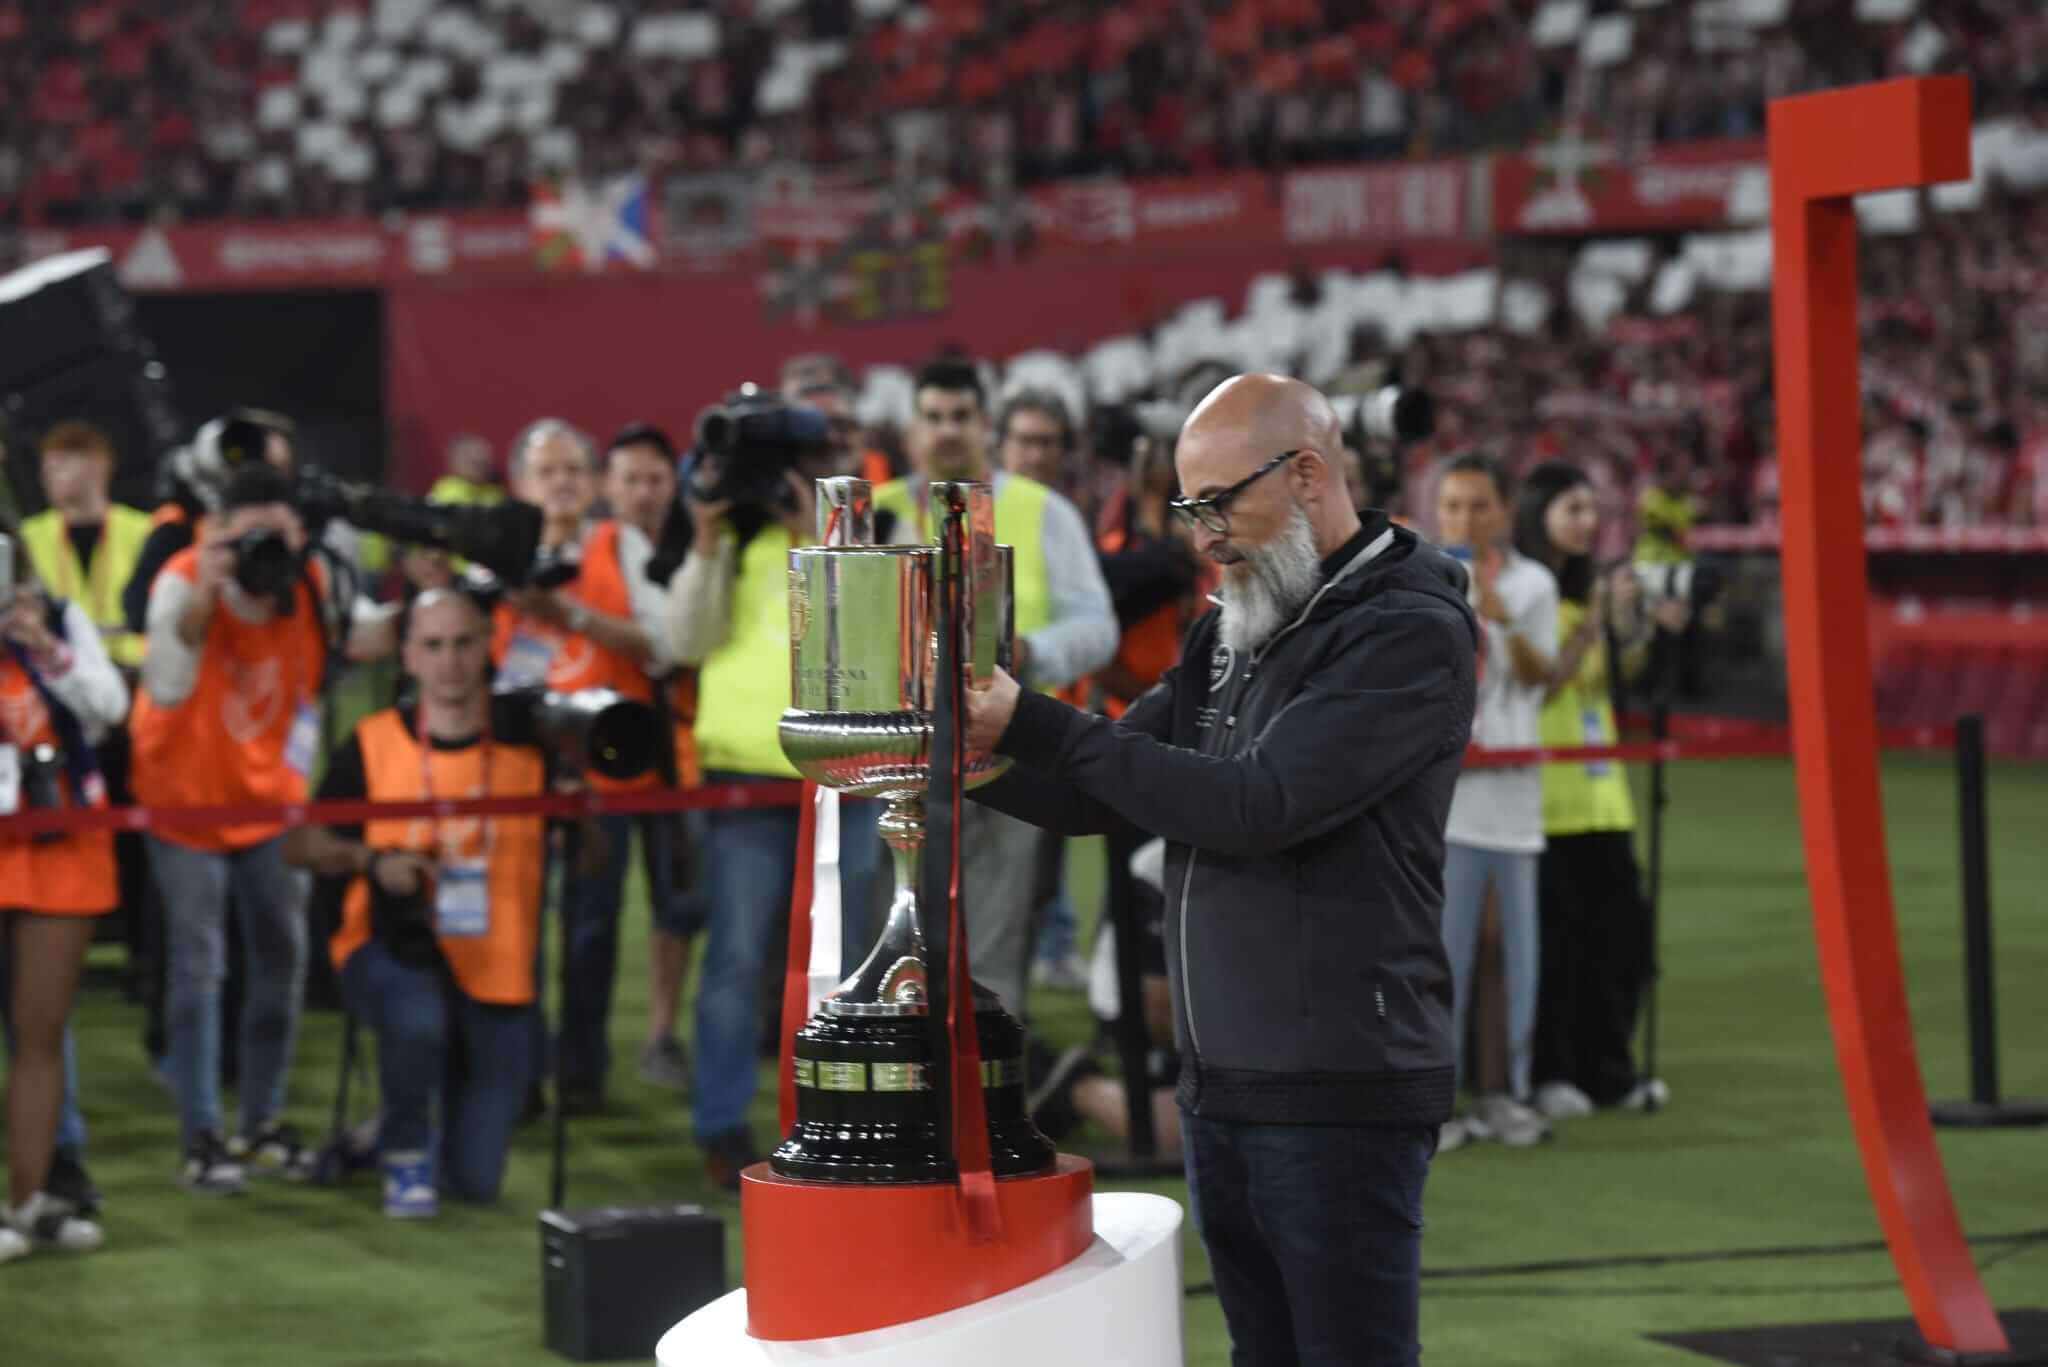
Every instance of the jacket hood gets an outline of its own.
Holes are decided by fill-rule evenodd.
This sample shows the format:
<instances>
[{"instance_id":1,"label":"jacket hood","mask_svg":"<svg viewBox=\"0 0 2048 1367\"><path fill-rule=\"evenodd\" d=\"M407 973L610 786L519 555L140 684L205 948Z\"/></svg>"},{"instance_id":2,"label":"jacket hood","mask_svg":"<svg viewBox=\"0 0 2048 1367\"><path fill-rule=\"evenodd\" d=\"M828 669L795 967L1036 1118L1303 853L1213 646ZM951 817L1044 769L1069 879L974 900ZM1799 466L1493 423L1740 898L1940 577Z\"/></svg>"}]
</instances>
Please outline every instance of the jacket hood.
<instances>
[{"instance_id":1,"label":"jacket hood","mask_svg":"<svg viewBox=\"0 0 2048 1367\"><path fill-rule=\"evenodd\" d=\"M1362 565L1354 563L1340 571L1317 602L1308 619L1317 621L1391 590L1419 592L1455 605L1465 618L1476 646L1480 633L1467 598L1469 576L1464 566L1410 529L1398 524L1390 524L1393 541L1385 550Z\"/></svg>"}]
</instances>

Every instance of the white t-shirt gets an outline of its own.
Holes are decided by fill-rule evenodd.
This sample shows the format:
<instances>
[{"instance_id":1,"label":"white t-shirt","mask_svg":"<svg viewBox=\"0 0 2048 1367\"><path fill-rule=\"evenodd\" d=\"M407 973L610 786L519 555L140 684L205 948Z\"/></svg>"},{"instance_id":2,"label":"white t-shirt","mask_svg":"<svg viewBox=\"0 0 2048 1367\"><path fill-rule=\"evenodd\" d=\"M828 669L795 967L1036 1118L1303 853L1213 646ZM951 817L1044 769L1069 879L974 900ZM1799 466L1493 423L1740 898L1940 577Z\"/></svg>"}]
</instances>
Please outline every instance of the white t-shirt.
<instances>
[{"instance_id":1,"label":"white t-shirt","mask_svg":"<svg viewBox=\"0 0 2048 1367\"><path fill-rule=\"evenodd\" d=\"M1447 839L1454 843L1495 851L1534 853L1544 849L1543 799L1540 766L1531 765L1510 769L1469 769L1457 781L1447 827ZM1539 718L1544 699L1542 685L1524 685L1515 677L1508 642L1511 628L1481 617L1484 645L1473 733L1473 744L1496 749L1530 748L1540 744ZM1509 550L1496 580L1496 590L1510 618L1513 632L1547 656L1555 654L1559 594L1554 577L1546 567ZM1472 596L1476 608L1476 576Z\"/></svg>"}]
</instances>

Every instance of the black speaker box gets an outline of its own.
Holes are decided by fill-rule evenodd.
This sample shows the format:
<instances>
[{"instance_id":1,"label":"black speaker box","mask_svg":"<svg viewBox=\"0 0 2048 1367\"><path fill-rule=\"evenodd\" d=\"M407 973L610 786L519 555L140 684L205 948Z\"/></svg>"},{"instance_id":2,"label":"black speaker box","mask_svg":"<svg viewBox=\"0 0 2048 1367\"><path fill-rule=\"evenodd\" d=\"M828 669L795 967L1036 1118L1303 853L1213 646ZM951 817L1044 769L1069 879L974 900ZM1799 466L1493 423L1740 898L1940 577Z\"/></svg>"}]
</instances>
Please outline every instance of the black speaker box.
<instances>
[{"instance_id":1,"label":"black speaker box","mask_svg":"<svg viewBox=\"0 0 2048 1367\"><path fill-rule=\"evenodd\" d=\"M652 1361L658 1341L674 1324L726 1292L724 1222L695 1205L653 1205L542 1212L540 1217L544 1308L544 1343L549 1350L575 1361Z\"/></svg>"}]
</instances>

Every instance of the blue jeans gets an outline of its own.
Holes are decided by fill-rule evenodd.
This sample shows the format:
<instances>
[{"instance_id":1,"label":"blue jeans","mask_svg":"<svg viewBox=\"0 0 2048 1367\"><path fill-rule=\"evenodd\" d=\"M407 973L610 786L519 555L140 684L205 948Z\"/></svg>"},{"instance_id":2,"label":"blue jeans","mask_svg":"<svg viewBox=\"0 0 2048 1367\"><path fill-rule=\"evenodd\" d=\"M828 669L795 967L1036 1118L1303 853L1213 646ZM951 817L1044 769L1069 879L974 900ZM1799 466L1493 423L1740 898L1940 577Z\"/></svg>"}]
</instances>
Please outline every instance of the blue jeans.
<instances>
[{"instance_id":1,"label":"blue jeans","mask_svg":"<svg viewBox=\"0 0 2048 1367\"><path fill-rule=\"evenodd\" d=\"M572 841L567 855L561 904L568 934L567 999L560 1004L561 1086L601 1092L610 1067L609 1019L616 980L620 922L635 827L651 845L646 863L651 883L648 894L659 925L673 899L669 883L666 832L658 823L642 823L638 816L613 814L594 819L605 847L598 868L586 877L578 872L581 856Z\"/></svg>"},{"instance_id":2,"label":"blue jeans","mask_svg":"<svg viewBox=\"0 0 2048 1367\"><path fill-rule=\"evenodd\" d=\"M706 1142L742 1131L757 1086L761 991L769 943L789 913L794 878L799 814L793 807L706 812L706 838L702 849L708 930L695 1007L695 1074L692 1088L693 1126L699 1142ZM849 972L872 946L871 909L881 847L877 829L881 804L865 801L841 801L842 964ZM707 775L707 782L774 782L746 774Z\"/></svg>"},{"instance_id":3,"label":"blue jeans","mask_svg":"<svg viewBox=\"0 0 2048 1367\"><path fill-rule=\"evenodd\" d=\"M1452 842L1446 844L1442 937L1454 978L1454 1032L1456 1065L1463 1071L1479 935L1488 885L1496 893L1506 983L1509 1089L1516 1098L1527 1099L1531 1090L1531 1066L1539 990L1540 957L1537 885L1540 854L1496 851Z\"/></svg>"},{"instance_id":4,"label":"blue jeans","mask_svg":"<svg viewBox=\"0 0 2048 1367\"><path fill-rule=\"evenodd\" d=\"M489 1201L498 1194L514 1130L523 1112L531 1063L533 1007L483 1004L453 988L434 970L400 963L374 940L358 949L345 964L339 978L349 1006L376 1035L383 1110L379 1146L386 1153L435 1152L440 1189L463 1201ZM438 1096L441 1122L438 1146L434 1137L433 1110Z\"/></svg>"},{"instance_id":5,"label":"blue jeans","mask_svg":"<svg viewBox=\"0 0 2048 1367\"><path fill-rule=\"evenodd\" d=\"M1185 1165L1194 1217L1208 1252L1219 1299L1230 1331L1234 1367L1411 1367L1419 1361L1418 1316L1423 1189L1438 1134L1436 1126L1384 1127L1238 1124L1182 1115Z\"/></svg>"},{"instance_id":6,"label":"blue jeans","mask_svg":"<svg viewBox=\"0 0 2048 1367\"><path fill-rule=\"evenodd\" d=\"M148 840L151 863L165 909L169 964L166 1015L169 1073L178 1101L182 1140L221 1129L220 1079L221 991L226 969L226 919L230 880L242 924L246 983L241 1019L240 1086L242 1128L249 1133L281 1119L299 1015L307 946L306 880L284 863L282 836L243 850L224 853L192 850L151 836Z\"/></svg>"}]
</instances>

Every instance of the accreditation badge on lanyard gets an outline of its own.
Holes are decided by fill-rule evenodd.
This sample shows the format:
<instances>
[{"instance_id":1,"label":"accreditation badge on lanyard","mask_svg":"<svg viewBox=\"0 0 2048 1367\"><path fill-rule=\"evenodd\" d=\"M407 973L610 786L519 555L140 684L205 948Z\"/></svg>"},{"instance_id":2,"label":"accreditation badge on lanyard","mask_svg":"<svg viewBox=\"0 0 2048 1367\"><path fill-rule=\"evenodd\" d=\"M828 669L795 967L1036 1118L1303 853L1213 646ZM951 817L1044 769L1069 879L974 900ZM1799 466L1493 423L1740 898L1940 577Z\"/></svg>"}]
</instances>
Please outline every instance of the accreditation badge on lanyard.
<instances>
[{"instance_id":1,"label":"accreditation badge on lanyard","mask_svg":"<svg viewBox=\"0 0 2048 1367\"><path fill-rule=\"evenodd\" d=\"M1608 744L1600 708L1586 705L1582 710L1584 744L1590 748ZM1585 763L1585 773L1590 778L1605 777L1611 770L1611 763L1606 760L1592 760Z\"/></svg>"},{"instance_id":2,"label":"accreditation badge on lanyard","mask_svg":"<svg viewBox=\"0 0 2048 1367\"><path fill-rule=\"evenodd\" d=\"M533 687L545 684L552 667L556 647L553 640L523 628L514 631L508 642L499 671L500 677L509 685L515 687Z\"/></svg>"},{"instance_id":3,"label":"accreditation badge on lanyard","mask_svg":"<svg viewBox=\"0 0 2048 1367\"><path fill-rule=\"evenodd\" d=\"M489 933L489 871L496 834L495 822L480 819L483 849L480 855L458 856L452 853L443 837L440 816L432 817L431 840L439 865L435 887L435 931L440 938L481 938ZM423 708L417 721L422 771L422 798L434 802L431 771L432 742L425 725ZM490 795L493 748L487 733L481 743L481 795Z\"/></svg>"}]
</instances>

